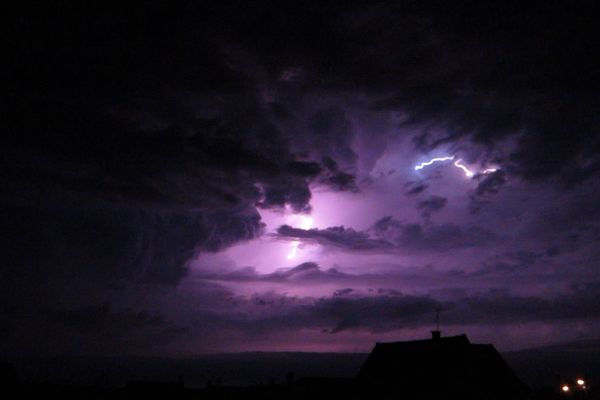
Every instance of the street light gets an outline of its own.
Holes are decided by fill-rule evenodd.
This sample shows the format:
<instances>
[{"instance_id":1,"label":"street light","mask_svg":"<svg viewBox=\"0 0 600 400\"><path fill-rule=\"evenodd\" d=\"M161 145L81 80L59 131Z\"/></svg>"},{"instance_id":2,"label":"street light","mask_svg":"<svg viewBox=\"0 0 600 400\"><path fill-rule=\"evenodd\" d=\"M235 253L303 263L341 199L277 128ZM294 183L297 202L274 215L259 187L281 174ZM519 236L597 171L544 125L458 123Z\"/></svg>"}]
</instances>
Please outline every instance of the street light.
<instances>
[{"instance_id":1,"label":"street light","mask_svg":"<svg viewBox=\"0 0 600 400\"><path fill-rule=\"evenodd\" d=\"M562 391L566 393L567 392L569 392L570 388L568 385L563 385L561 388Z\"/></svg>"}]
</instances>

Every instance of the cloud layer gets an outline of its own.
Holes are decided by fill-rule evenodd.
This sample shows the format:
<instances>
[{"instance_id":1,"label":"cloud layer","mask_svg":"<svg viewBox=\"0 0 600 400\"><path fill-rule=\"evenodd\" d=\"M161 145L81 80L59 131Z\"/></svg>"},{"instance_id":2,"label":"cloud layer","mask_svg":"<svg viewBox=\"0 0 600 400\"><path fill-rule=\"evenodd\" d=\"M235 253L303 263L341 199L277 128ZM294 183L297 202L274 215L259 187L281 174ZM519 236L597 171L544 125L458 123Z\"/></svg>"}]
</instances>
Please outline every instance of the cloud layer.
<instances>
[{"instance_id":1,"label":"cloud layer","mask_svg":"<svg viewBox=\"0 0 600 400\"><path fill-rule=\"evenodd\" d=\"M484 340L500 339L508 349L524 345L523 325L542 324L546 329L531 331L538 341L600 336L597 312L600 227L598 179L600 156L597 71L597 15L583 3L522 4L513 1L462 6L428 1L372 4L276 4L260 2L181 3L167 10L160 3L128 4L117 10L100 4L27 4L11 10L5 32L12 41L5 51L7 109L3 120L0 213L5 238L0 244L0 290L3 352L125 353L128 347L139 353L203 352L254 349L293 349L305 344L351 351L360 343L427 333L434 308L442 306L448 330L471 327ZM437 164L416 172L415 164L439 156L456 156L476 172L492 167L498 171L466 178L460 170ZM298 217L311 218L311 227L297 225ZM569 333L559 328L567 321L578 327ZM496 335L502 325L508 334Z\"/></svg>"}]
</instances>

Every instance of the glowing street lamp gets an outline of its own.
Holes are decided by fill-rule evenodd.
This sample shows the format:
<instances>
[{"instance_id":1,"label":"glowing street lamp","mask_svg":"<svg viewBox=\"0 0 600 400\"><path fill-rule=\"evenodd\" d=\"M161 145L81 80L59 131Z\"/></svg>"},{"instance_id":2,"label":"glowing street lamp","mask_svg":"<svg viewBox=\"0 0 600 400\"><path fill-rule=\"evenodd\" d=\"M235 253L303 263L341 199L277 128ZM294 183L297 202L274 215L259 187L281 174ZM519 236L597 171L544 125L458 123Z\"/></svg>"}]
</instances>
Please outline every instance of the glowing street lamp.
<instances>
[{"instance_id":1,"label":"glowing street lamp","mask_svg":"<svg viewBox=\"0 0 600 400\"><path fill-rule=\"evenodd\" d=\"M570 387L567 385L563 385L561 388L562 391L565 392L565 393L570 391Z\"/></svg>"},{"instance_id":2,"label":"glowing street lamp","mask_svg":"<svg viewBox=\"0 0 600 400\"><path fill-rule=\"evenodd\" d=\"M583 386L585 385L585 381L582 379L580 378L576 380L576 382L579 386Z\"/></svg>"}]
</instances>

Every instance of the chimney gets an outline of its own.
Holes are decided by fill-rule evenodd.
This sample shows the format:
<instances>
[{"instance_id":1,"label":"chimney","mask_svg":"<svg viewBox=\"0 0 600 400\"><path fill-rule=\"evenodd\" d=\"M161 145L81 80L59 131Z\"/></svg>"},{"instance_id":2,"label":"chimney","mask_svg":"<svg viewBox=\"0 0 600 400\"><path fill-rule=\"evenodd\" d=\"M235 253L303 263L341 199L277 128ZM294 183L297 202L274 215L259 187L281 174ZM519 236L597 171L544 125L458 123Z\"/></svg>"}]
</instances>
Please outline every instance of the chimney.
<instances>
[{"instance_id":1,"label":"chimney","mask_svg":"<svg viewBox=\"0 0 600 400\"><path fill-rule=\"evenodd\" d=\"M441 310L442 309L438 307L435 311L436 311L435 317L436 325L436 329L432 331L431 330L432 336L432 340L436 341L441 339L441 333L439 325L439 314Z\"/></svg>"}]
</instances>

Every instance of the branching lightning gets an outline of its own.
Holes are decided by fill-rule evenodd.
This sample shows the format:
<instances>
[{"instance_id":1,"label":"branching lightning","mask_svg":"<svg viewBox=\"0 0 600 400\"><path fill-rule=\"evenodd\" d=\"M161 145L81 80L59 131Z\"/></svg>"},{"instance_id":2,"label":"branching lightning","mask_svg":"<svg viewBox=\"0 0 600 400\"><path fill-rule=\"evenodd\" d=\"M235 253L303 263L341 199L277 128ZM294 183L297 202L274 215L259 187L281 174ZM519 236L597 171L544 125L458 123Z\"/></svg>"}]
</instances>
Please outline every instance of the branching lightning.
<instances>
[{"instance_id":1,"label":"branching lightning","mask_svg":"<svg viewBox=\"0 0 600 400\"><path fill-rule=\"evenodd\" d=\"M465 175L470 178L474 176L474 173L468 169L465 165L461 164L462 159L459 159L454 162L454 166L464 171Z\"/></svg>"},{"instance_id":2,"label":"branching lightning","mask_svg":"<svg viewBox=\"0 0 600 400\"><path fill-rule=\"evenodd\" d=\"M414 170L420 170L435 163L440 162L455 160L452 165L460 169L464 172L465 176L469 178L473 178L477 174L489 174L495 172L499 170L498 168L488 168L483 170L479 172L475 172L471 170L465 165L462 162L464 161L461 159L456 159L456 156L452 156L440 157L433 158L429 161L423 162L418 165L414 167Z\"/></svg>"}]
</instances>

